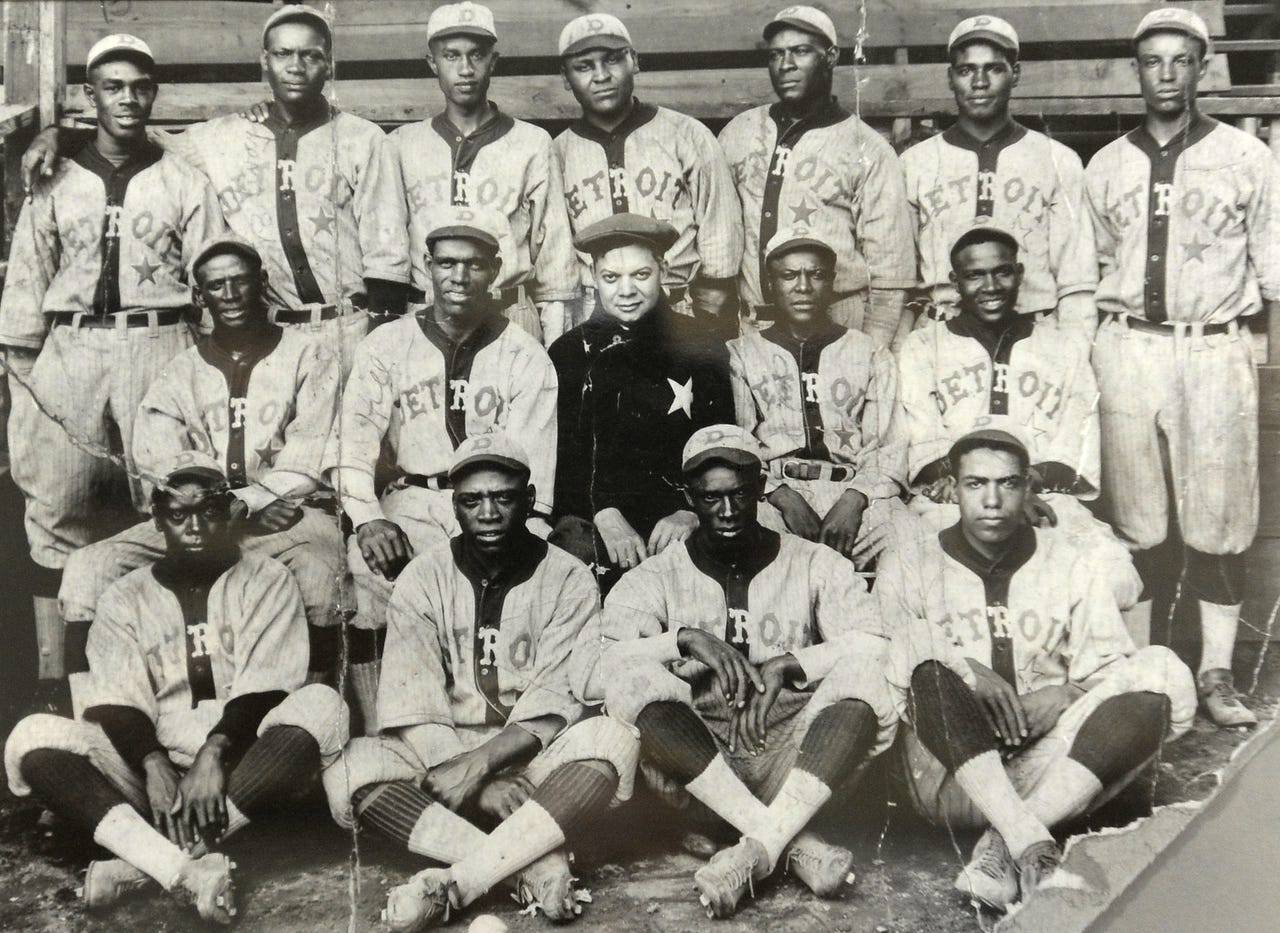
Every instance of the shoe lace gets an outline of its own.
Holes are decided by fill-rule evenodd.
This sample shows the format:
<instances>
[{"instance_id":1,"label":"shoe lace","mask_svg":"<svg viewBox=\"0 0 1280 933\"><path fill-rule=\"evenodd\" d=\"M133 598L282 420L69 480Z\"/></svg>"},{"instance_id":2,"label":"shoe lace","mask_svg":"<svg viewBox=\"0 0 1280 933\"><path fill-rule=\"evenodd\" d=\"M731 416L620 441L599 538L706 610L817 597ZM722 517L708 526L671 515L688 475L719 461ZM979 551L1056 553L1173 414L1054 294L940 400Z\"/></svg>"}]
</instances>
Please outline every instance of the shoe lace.
<instances>
[{"instance_id":1,"label":"shoe lace","mask_svg":"<svg viewBox=\"0 0 1280 933\"><path fill-rule=\"evenodd\" d=\"M754 898L752 866L744 866L742 861L735 859L729 865L727 870L728 880L734 889L746 888L752 898Z\"/></svg>"},{"instance_id":2,"label":"shoe lace","mask_svg":"<svg viewBox=\"0 0 1280 933\"><path fill-rule=\"evenodd\" d=\"M975 864L975 869L992 878L1002 878L1006 873L1006 867L1008 860L1004 846L997 841L992 840L982 847Z\"/></svg>"},{"instance_id":3,"label":"shoe lace","mask_svg":"<svg viewBox=\"0 0 1280 933\"><path fill-rule=\"evenodd\" d=\"M1242 705L1232 685L1225 681L1220 681L1211 685L1207 691L1207 695L1216 699L1220 702L1228 705L1237 706Z\"/></svg>"},{"instance_id":4,"label":"shoe lace","mask_svg":"<svg viewBox=\"0 0 1280 933\"><path fill-rule=\"evenodd\" d=\"M1060 857L1055 848L1045 845L1029 853L1028 865L1036 873L1037 877L1043 877L1055 871L1060 863Z\"/></svg>"}]
</instances>

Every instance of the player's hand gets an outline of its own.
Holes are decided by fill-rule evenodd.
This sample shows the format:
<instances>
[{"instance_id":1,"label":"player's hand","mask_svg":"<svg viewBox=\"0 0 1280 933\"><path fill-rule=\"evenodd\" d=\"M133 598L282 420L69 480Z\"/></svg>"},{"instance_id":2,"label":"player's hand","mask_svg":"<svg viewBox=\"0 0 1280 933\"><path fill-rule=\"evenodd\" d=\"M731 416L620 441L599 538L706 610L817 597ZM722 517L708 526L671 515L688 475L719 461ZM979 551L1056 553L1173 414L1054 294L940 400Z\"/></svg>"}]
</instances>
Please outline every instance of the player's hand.
<instances>
[{"instance_id":1,"label":"player's hand","mask_svg":"<svg viewBox=\"0 0 1280 933\"><path fill-rule=\"evenodd\" d=\"M38 134L24 153L21 162L24 191L29 198L38 179L52 177L58 160L57 150L58 132L57 127L47 127Z\"/></svg>"},{"instance_id":2,"label":"player's hand","mask_svg":"<svg viewBox=\"0 0 1280 933\"><path fill-rule=\"evenodd\" d=\"M653 555L661 552L671 545L688 539L698 527L698 518L694 512L687 510L679 510L660 520L655 526L647 544L648 553Z\"/></svg>"},{"instance_id":3,"label":"player's hand","mask_svg":"<svg viewBox=\"0 0 1280 933\"><path fill-rule=\"evenodd\" d=\"M1019 699L1026 717L1028 731L1027 740L1033 741L1047 734L1056 724L1063 713L1085 692L1071 683L1058 686L1047 686L1031 692Z\"/></svg>"},{"instance_id":4,"label":"player's hand","mask_svg":"<svg viewBox=\"0 0 1280 933\"><path fill-rule=\"evenodd\" d=\"M946 475L926 485L920 492L931 501L938 504L956 504L955 488L956 484L954 476Z\"/></svg>"},{"instance_id":5,"label":"player's hand","mask_svg":"<svg viewBox=\"0 0 1280 933\"><path fill-rule=\"evenodd\" d=\"M594 524L605 546L610 562L621 569L626 570L636 566L649 556L645 541L638 535L617 508L606 508L597 513L594 518Z\"/></svg>"},{"instance_id":6,"label":"player's hand","mask_svg":"<svg viewBox=\"0 0 1280 933\"><path fill-rule=\"evenodd\" d=\"M356 529L357 543L367 565L388 580L394 580L412 557L413 551L406 534L394 523L385 519L375 519L361 525Z\"/></svg>"},{"instance_id":7,"label":"player's hand","mask_svg":"<svg viewBox=\"0 0 1280 933\"><path fill-rule=\"evenodd\" d=\"M789 486L781 485L765 498L780 513L786 527L791 533L812 541L818 541L821 533L822 521L801 494Z\"/></svg>"},{"instance_id":8,"label":"player's hand","mask_svg":"<svg viewBox=\"0 0 1280 933\"><path fill-rule=\"evenodd\" d=\"M846 557L851 557L854 552L864 513L868 505L867 497L861 492L854 490L846 490L833 504L823 519L819 539L823 543L836 550Z\"/></svg>"},{"instance_id":9,"label":"player's hand","mask_svg":"<svg viewBox=\"0 0 1280 933\"><path fill-rule=\"evenodd\" d=\"M179 782L177 794L170 808L171 817L175 819L181 847L189 852L199 841L215 842L226 829L227 815L225 800L225 779L220 746L207 742L197 754L191 768Z\"/></svg>"},{"instance_id":10,"label":"player's hand","mask_svg":"<svg viewBox=\"0 0 1280 933\"><path fill-rule=\"evenodd\" d=\"M248 109L239 112L239 116L254 123L260 124L265 123L271 114L270 101L260 101L250 106Z\"/></svg>"},{"instance_id":11,"label":"player's hand","mask_svg":"<svg viewBox=\"0 0 1280 933\"><path fill-rule=\"evenodd\" d=\"M1023 509L1026 520L1033 526L1040 527L1047 525L1051 527L1056 527L1058 520L1055 512L1049 504L1036 493L1030 493L1025 500Z\"/></svg>"},{"instance_id":12,"label":"player's hand","mask_svg":"<svg viewBox=\"0 0 1280 933\"><path fill-rule=\"evenodd\" d=\"M504 820L509 817L532 796L534 788L530 781L521 775L499 775L486 783L479 793L477 804L479 809L499 820Z\"/></svg>"},{"instance_id":13,"label":"player's hand","mask_svg":"<svg viewBox=\"0 0 1280 933\"><path fill-rule=\"evenodd\" d=\"M423 789L451 810L456 812L480 792L490 776L490 769L484 754L479 749L463 753L429 770L422 782Z\"/></svg>"},{"instance_id":14,"label":"player's hand","mask_svg":"<svg viewBox=\"0 0 1280 933\"><path fill-rule=\"evenodd\" d=\"M251 522L261 530L271 533L276 533L284 531L290 528L302 519L304 513L299 505L277 498L270 502L251 516Z\"/></svg>"},{"instance_id":15,"label":"player's hand","mask_svg":"<svg viewBox=\"0 0 1280 933\"><path fill-rule=\"evenodd\" d=\"M157 751L147 756L143 762L146 793L154 825L158 831L175 844L180 844L176 823L170 812L178 793L179 775L165 752Z\"/></svg>"},{"instance_id":16,"label":"player's hand","mask_svg":"<svg viewBox=\"0 0 1280 933\"><path fill-rule=\"evenodd\" d=\"M718 687L724 695L727 702L736 710L745 709L748 696L753 692L763 692L766 686L759 673L743 654L719 638L699 629L683 628L678 631L677 641L681 654L685 657L699 661L711 669Z\"/></svg>"},{"instance_id":17,"label":"player's hand","mask_svg":"<svg viewBox=\"0 0 1280 933\"><path fill-rule=\"evenodd\" d=\"M767 721L769 713L782 688L804 676L803 670L793 655L788 653L764 662L758 669L759 675L764 684L764 690L750 695L739 717L737 734L741 739L743 747L755 753L764 749L767 738Z\"/></svg>"},{"instance_id":18,"label":"player's hand","mask_svg":"<svg viewBox=\"0 0 1280 933\"><path fill-rule=\"evenodd\" d=\"M1003 678L991 669L972 659L967 660L976 677L976 684L974 690L995 737L1007 746L1018 748L1028 736L1027 720L1021 701L1015 689Z\"/></svg>"}]
</instances>

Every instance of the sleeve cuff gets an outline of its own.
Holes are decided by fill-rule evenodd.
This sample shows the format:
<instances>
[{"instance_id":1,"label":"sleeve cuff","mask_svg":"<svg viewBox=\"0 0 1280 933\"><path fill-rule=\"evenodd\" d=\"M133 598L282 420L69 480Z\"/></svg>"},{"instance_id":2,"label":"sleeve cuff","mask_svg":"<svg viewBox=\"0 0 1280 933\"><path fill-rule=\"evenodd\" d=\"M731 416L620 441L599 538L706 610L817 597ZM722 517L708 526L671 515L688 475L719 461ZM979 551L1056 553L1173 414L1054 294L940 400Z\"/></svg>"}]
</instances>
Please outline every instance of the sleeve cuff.
<instances>
[{"instance_id":1,"label":"sleeve cuff","mask_svg":"<svg viewBox=\"0 0 1280 933\"><path fill-rule=\"evenodd\" d=\"M424 724L417 727L420 732L422 742L428 754L422 763L428 770L459 755L465 750L453 727L442 724ZM415 744L415 752L419 748Z\"/></svg>"},{"instance_id":2,"label":"sleeve cuff","mask_svg":"<svg viewBox=\"0 0 1280 933\"><path fill-rule=\"evenodd\" d=\"M944 477L950 472L950 466L948 458L942 457L924 466L916 475L913 481L913 485L926 485Z\"/></svg>"},{"instance_id":3,"label":"sleeve cuff","mask_svg":"<svg viewBox=\"0 0 1280 933\"><path fill-rule=\"evenodd\" d=\"M236 489L231 493L248 507L250 514L256 513L278 497L274 493L257 484Z\"/></svg>"},{"instance_id":4,"label":"sleeve cuff","mask_svg":"<svg viewBox=\"0 0 1280 933\"><path fill-rule=\"evenodd\" d=\"M606 652L615 660L629 666L637 662L655 663L665 665L683 660L678 643L678 636L681 626L658 635L638 638L629 641L617 643Z\"/></svg>"},{"instance_id":5,"label":"sleeve cuff","mask_svg":"<svg viewBox=\"0 0 1280 933\"><path fill-rule=\"evenodd\" d=\"M353 528L357 528L371 521L384 519L385 516L378 502L347 498L343 503L343 509L351 520Z\"/></svg>"},{"instance_id":6,"label":"sleeve cuff","mask_svg":"<svg viewBox=\"0 0 1280 933\"><path fill-rule=\"evenodd\" d=\"M836 659L836 655L832 645L825 643L821 643L794 650L790 652L800 666L803 672L803 682L796 685L797 689L802 689L824 679L832 668Z\"/></svg>"}]
</instances>

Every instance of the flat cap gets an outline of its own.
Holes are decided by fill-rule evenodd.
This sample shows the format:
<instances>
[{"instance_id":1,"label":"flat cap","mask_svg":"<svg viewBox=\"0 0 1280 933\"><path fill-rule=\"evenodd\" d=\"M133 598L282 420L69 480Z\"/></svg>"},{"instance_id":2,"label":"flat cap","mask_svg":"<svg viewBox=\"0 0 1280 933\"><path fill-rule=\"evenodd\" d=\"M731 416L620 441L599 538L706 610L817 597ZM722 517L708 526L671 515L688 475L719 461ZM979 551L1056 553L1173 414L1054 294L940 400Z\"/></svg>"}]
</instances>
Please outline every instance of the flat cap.
<instances>
[{"instance_id":1,"label":"flat cap","mask_svg":"<svg viewBox=\"0 0 1280 933\"><path fill-rule=\"evenodd\" d=\"M431 12L427 25L427 41L458 35L469 35L474 37L496 41L497 36L494 18L491 10L483 5L464 0L461 2L442 5Z\"/></svg>"},{"instance_id":2,"label":"flat cap","mask_svg":"<svg viewBox=\"0 0 1280 933\"><path fill-rule=\"evenodd\" d=\"M623 245L639 244L650 248L661 258L679 237L678 231L668 223L647 216L630 213L614 214L583 229L574 237L574 245L579 251L595 256Z\"/></svg>"},{"instance_id":3,"label":"flat cap","mask_svg":"<svg viewBox=\"0 0 1280 933\"><path fill-rule=\"evenodd\" d=\"M979 40L988 42L1011 53L1017 57L1020 47L1018 34L1012 25L1004 19L988 15L978 15L962 20L953 30L948 40L947 49L949 54L956 46L970 41Z\"/></svg>"},{"instance_id":4,"label":"flat cap","mask_svg":"<svg viewBox=\"0 0 1280 933\"><path fill-rule=\"evenodd\" d=\"M266 20L262 29L262 40L264 47L268 33L276 26L282 23L298 21L307 22L321 31L332 45L333 38L331 18L321 10L302 4L290 4L279 7Z\"/></svg>"},{"instance_id":5,"label":"flat cap","mask_svg":"<svg viewBox=\"0 0 1280 933\"><path fill-rule=\"evenodd\" d=\"M109 57L123 57L130 56L144 59L154 67L155 60L149 45L138 37L127 34L113 34L102 38L90 48L86 61L86 70L90 70L100 61Z\"/></svg>"},{"instance_id":6,"label":"flat cap","mask_svg":"<svg viewBox=\"0 0 1280 933\"><path fill-rule=\"evenodd\" d=\"M530 472L529 456L517 442L503 431L494 431L466 438L456 449L447 474L451 480L473 466L485 465L496 466L506 470L526 474Z\"/></svg>"},{"instance_id":7,"label":"flat cap","mask_svg":"<svg viewBox=\"0 0 1280 933\"><path fill-rule=\"evenodd\" d=\"M601 13L594 13L577 17L565 26L560 35L558 45L558 55L563 57L594 49L618 50L634 46L628 30L622 21L613 15Z\"/></svg>"},{"instance_id":8,"label":"flat cap","mask_svg":"<svg viewBox=\"0 0 1280 933\"><path fill-rule=\"evenodd\" d=\"M683 448L681 461L683 473L691 473L710 461L724 461L736 466L747 467L760 467L762 463L759 444L752 435L737 425L729 424L716 424L699 429L689 439Z\"/></svg>"},{"instance_id":9,"label":"flat cap","mask_svg":"<svg viewBox=\"0 0 1280 933\"><path fill-rule=\"evenodd\" d=\"M793 5L780 10L770 22L764 27L763 36L766 41L782 29L790 27L824 38L831 46L838 46L838 39L834 24L829 15L815 7L804 5Z\"/></svg>"},{"instance_id":10,"label":"flat cap","mask_svg":"<svg viewBox=\"0 0 1280 933\"><path fill-rule=\"evenodd\" d=\"M1150 12L1143 17L1135 31L1133 37L1135 43L1151 32L1164 31L1179 32L1201 41L1205 45L1206 56L1212 53L1212 42L1207 25L1199 15L1187 9L1178 7L1161 7Z\"/></svg>"}]
</instances>

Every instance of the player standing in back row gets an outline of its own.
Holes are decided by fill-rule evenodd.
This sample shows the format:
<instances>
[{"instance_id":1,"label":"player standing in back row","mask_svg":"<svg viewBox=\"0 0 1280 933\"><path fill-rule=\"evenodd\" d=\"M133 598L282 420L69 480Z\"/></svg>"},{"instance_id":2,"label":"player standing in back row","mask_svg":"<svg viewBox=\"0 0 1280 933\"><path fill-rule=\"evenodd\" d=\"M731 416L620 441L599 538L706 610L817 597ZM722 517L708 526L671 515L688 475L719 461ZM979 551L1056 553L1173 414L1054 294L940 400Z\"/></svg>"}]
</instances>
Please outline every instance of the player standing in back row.
<instances>
[{"instance_id":1,"label":"player standing in back row","mask_svg":"<svg viewBox=\"0 0 1280 933\"><path fill-rule=\"evenodd\" d=\"M1170 501L1186 550L1183 586L1199 601L1203 642L1198 681L1203 709L1220 726L1254 725L1257 719L1235 695L1231 665L1244 585L1243 553L1252 541L1258 524L1258 394L1246 318L1265 308L1274 315L1280 294L1280 236L1275 199L1280 168L1266 146L1250 136L1197 112L1195 91L1210 62L1211 43L1203 20L1186 10L1165 7L1145 16L1135 33L1136 70L1146 106L1145 124L1102 149L1085 171L1088 201L1096 236L1101 277L1097 293L1100 322L1093 353L1101 397L1102 492L1118 534L1130 545L1143 578L1148 619L1153 588L1174 583L1161 579L1150 551L1164 541L1170 527Z\"/></svg>"},{"instance_id":2,"label":"player standing in back row","mask_svg":"<svg viewBox=\"0 0 1280 933\"><path fill-rule=\"evenodd\" d=\"M739 279L745 317L753 320L771 297L763 292L767 279L765 249L782 227L809 227L835 250L838 258L832 319L843 326L864 331L880 346L890 346L902 323L906 291L915 285L913 239L902 168L889 143L832 96L833 71L840 54L834 25L826 14L806 5L782 9L763 30L768 47L770 77L779 102L743 112L726 126L719 138L729 162L743 207L746 246Z\"/></svg>"}]
</instances>

